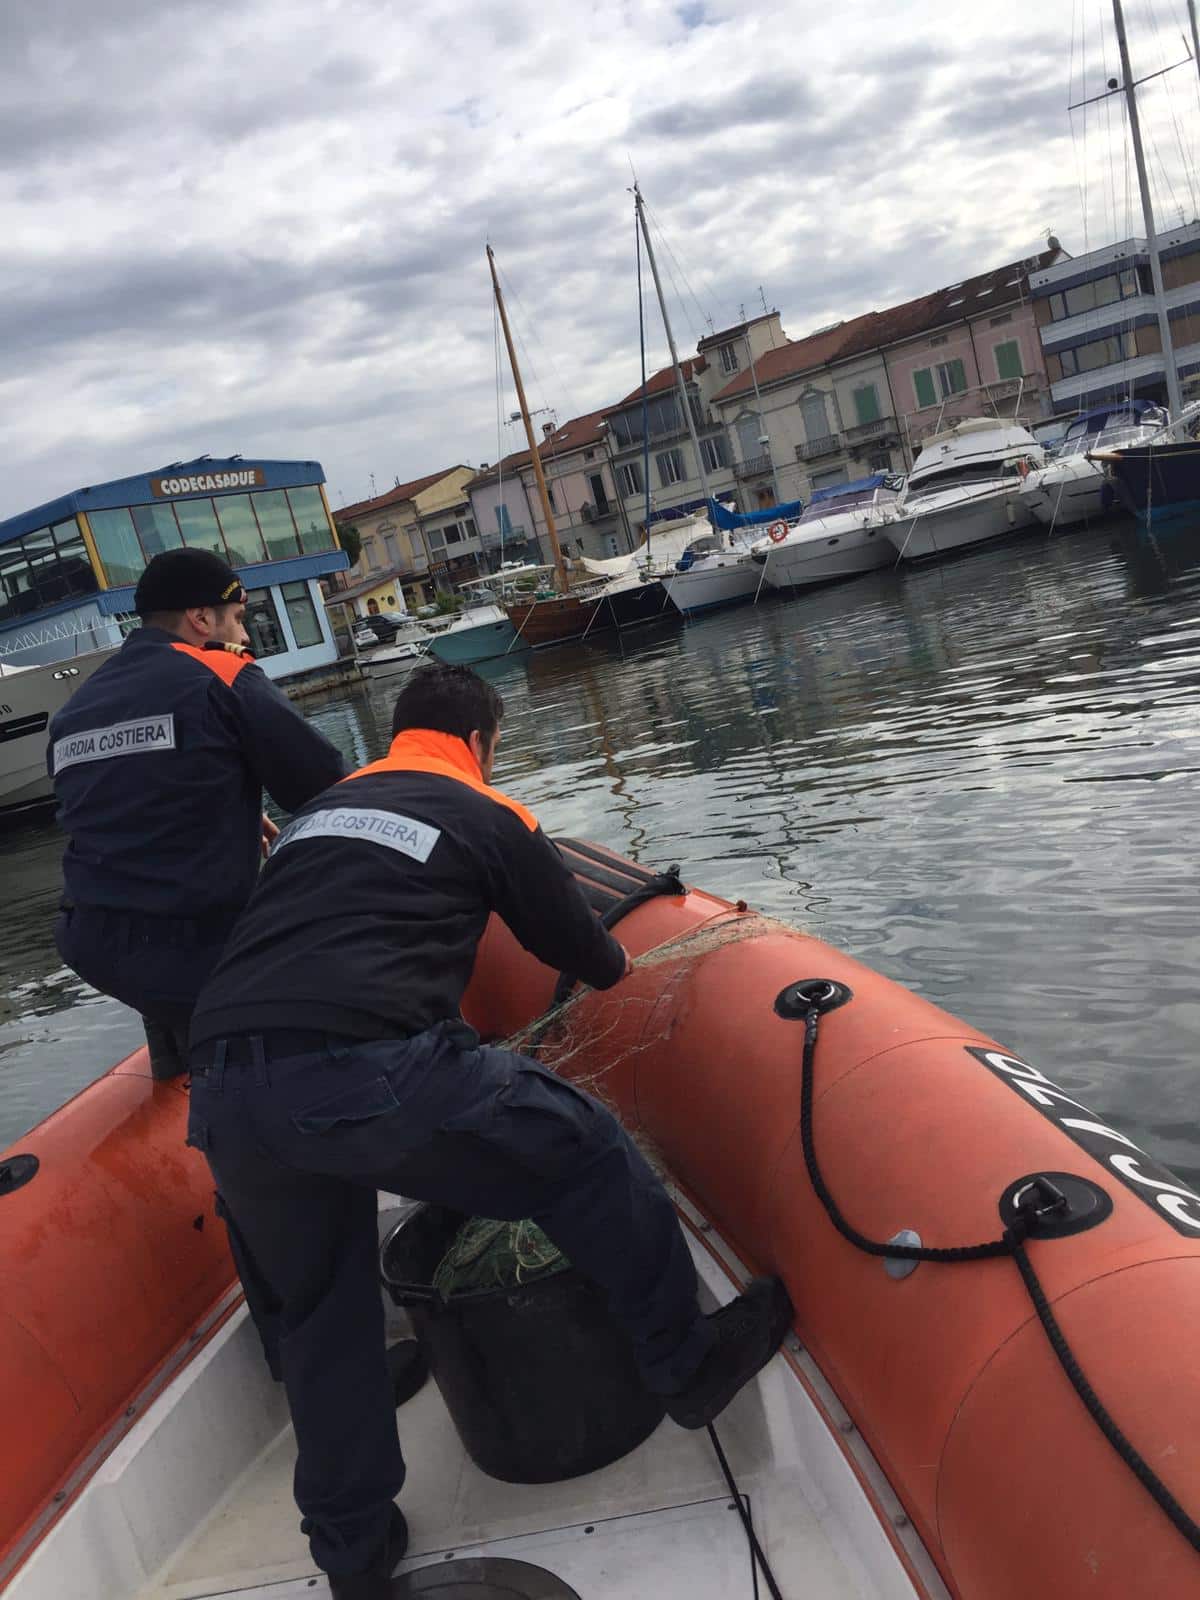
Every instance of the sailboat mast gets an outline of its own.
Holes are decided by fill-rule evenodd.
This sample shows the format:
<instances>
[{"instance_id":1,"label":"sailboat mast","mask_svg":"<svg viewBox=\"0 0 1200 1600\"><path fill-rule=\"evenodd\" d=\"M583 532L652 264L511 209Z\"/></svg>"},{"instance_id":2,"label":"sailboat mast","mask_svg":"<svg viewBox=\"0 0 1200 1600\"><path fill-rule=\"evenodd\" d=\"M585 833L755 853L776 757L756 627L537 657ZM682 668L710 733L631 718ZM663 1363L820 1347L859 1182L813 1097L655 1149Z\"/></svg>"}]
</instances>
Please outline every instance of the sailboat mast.
<instances>
[{"instance_id":1,"label":"sailboat mast","mask_svg":"<svg viewBox=\"0 0 1200 1600\"><path fill-rule=\"evenodd\" d=\"M646 219L643 198L635 181L633 190L638 219L651 269L672 361L681 405L686 426L695 455L699 477L710 523L712 519L710 490L685 383L671 326L661 282Z\"/></svg>"},{"instance_id":2,"label":"sailboat mast","mask_svg":"<svg viewBox=\"0 0 1200 1600\"><path fill-rule=\"evenodd\" d=\"M560 593L566 593L569 585L542 463L531 420L504 302L498 279L493 250L489 243L487 253L496 302L509 358L521 414L529 447L543 515L551 543L555 568L555 583Z\"/></svg>"},{"instance_id":3,"label":"sailboat mast","mask_svg":"<svg viewBox=\"0 0 1200 1600\"><path fill-rule=\"evenodd\" d=\"M1194 63L1200 73L1200 31L1197 24L1197 13L1195 0L1188 0L1187 6L1192 40L1192 53Z\"/></svg>"},{"instance_id":4,"label":"sailboat mast","mask_svg":"<svg viewBox=\"0 0 1200 1600\"><path fill-rule=\"evenodd\" d=\"M1168 315L1149 184L1142 142L1135 87L1131 67L1121 0L1113 0L1114 17L1121 64L1122 83L1127 105L1137 175L1162 347L1164 357L1169 411L1176 417L1182 408L1179 380Z\"/></svg>"}]
</instances>

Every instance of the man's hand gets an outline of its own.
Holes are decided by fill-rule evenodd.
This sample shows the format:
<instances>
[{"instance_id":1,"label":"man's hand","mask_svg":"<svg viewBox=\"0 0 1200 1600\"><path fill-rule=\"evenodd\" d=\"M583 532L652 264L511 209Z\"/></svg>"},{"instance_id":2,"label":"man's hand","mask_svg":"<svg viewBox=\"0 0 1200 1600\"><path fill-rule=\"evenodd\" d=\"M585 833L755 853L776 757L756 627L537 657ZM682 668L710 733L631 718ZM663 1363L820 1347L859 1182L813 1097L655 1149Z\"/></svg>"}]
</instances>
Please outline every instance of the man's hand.
<instances>
[{"instance_id":1,"label":"man's hand","mask_svg":"<svg viewBox=\"0 0 1200 1600\"><path fill-rule=\"evenodd\" d=\"M262 855L265 860L269 855L272 843L278 837L280 829L264 812L262 816L262 833L261 842Z\"/></svg>"},{"instance_id":2,"label":"man's hand","mask_svg":"<svg viewBox=\"0 0 1200 1600\"><path fill-rule=\"evenodd\" d=\"M634 967L634 962L627 948L623 945L620 945L625 957L625 970L622 978L628 978L633 973Z\"/></svg>"}]
</instances>

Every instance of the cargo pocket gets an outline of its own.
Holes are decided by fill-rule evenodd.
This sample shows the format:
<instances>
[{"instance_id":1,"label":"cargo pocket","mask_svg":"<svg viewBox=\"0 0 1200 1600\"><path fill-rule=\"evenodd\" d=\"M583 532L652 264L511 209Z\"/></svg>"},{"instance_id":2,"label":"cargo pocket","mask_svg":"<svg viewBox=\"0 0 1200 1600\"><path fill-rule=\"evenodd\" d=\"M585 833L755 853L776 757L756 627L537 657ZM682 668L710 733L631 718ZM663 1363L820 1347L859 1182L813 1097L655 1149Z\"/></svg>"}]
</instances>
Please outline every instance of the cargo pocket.
<instances>
[{"instance_id":1,"label":"cargo pocket","mask_svg":"<svg viewBox=\"0 0 1200 1600\"><path fill-rule=\"evenodd\" d=\"M601 1104L556 1075L531 1063L520 1065L496 1096L495 1113L490 1126L479 1130L485 1139L492 1139L529 1170L546 1179L564 1179L578 1171L584 1162L606 1149L620 1137L619 1125Z\"/></svg>"},{"instance_id":2,"label":"cargo pocket","mask_svg":"<svg viewBox=\"0 0 1200 1600\"><path fill-rule=\"evenodd\" d=\"M322 1134L340 1125L349 1125L367 1121L400 1109L399 1102L387 1077L380 1076L372 1080L346 1087L312 1106L293 1113L291 1120L298 1132L305 1134Z\"/></svg>"}]
</instances>

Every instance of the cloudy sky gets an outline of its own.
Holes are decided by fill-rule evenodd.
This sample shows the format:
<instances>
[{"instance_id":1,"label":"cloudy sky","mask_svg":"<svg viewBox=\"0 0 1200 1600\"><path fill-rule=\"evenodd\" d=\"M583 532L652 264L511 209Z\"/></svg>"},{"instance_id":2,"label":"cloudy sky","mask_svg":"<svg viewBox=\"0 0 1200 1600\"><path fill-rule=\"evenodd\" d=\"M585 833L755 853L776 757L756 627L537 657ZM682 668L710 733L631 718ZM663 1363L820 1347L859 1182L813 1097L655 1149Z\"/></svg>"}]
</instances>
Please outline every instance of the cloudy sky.
<instances>
[{"instance_id":1,"label":"cloudy sky","mask_svg":"<svg viewBox=\"0 0 1200 1600\"><path fill-rule=\"evenodd\" d=\"M621 398L639 377L630 163L677 261L684 298L675 315L681 348L759 305L760 285L792 336L1033 252L1051 226L1073 252L1122 232L1133 193L1123 154L1104 143L1112 107L1069 119L1067 105L1117 71L1108 0L842 0L681 0L397 4L373 0L23 0L0 9L0 432L3 517L71 488L206 453L319 458L335 505L447 464L497 457L493 314L483 246L493 240L526 352L531 403L566 417ZM1200 127L1196 76L1190 66L1149 90L1157 195L1171 218L1195 213L1193 157ZM1182 56L1183 0L1126 0L1138 72ZM666 358L656 312L650 357Z\"/></svg>"}]
</instances>

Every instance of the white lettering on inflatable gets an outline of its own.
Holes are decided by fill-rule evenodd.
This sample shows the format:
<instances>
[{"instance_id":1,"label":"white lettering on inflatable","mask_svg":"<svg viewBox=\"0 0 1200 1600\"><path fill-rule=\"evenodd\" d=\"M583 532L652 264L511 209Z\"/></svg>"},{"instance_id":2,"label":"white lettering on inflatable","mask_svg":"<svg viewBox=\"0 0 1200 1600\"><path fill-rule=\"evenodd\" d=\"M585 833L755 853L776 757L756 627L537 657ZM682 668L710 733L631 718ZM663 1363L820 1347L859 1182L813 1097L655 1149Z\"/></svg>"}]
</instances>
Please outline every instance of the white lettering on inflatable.
<instances>
[{"instance_id":1,"label":"white lettering on inflatable","mask_svg":"<svg viewBox=\"0 0 1200 1600\"><path fill-rule=\"evenodd\" d=\"M358 839L388 848L425 863L441 835L440 830L420 821L392 812L367 808L336 808L297 819L282 830L273 847L272 854L296 840L314 838Z\"/></svg>"},{"instance_id":2,"label":"white lettering on inflatable","mask_svg":"<svg viewBox=\"0 0 1200 1600\"><path fill-rule=\"evenodd\" d=\"M1098 1120L1095 1115L1051 1082L1040 1070L1002 1052L967 1046L967 1053L989 1068L1000 1079L1021 1092L1043 1115L1181 1234L1200 1235L1200 1197L1142 1151L1129 1137ZM1085 1112L1083 1117L1062 1115L1064 1106ZM1123 1146L1132 1156L1112 1146Z\"/></svg>"},{"instance_id":3,"label":"white lettering on inflatable","mask_svg":"<svg viewBox=\"0 0 1200 1600\"><path fill-rule=\"evenodd\" d=\"M1100 1122L1074 1118L1063 1118L1061 1123L1064 1127L1095 1134L1100 1137L1123 1144L1134 1150L1139 1149L1132 1140L1122 1133Z\"/></svg>"},{"instance_id":4,"label":"white lettering on inflatable","mask_svg":"<svg viewBox=\"0 0 1200 1600\"><path fill-rule=\"evenodd\" d=\"M54 771L56 775L72 765L122 756L175 749L174 714L167 715L131 721L69 735L55 742L52 755Z\"/></svg>"}]
</instances>

